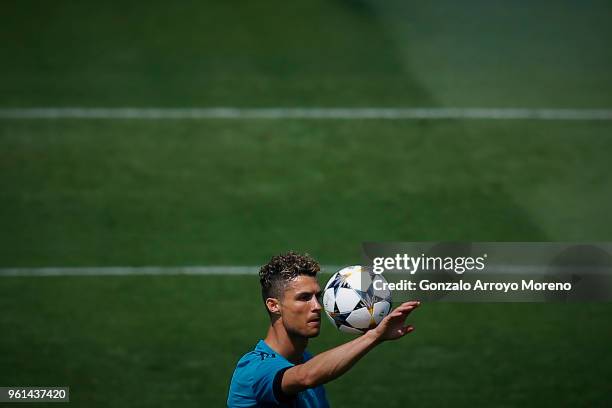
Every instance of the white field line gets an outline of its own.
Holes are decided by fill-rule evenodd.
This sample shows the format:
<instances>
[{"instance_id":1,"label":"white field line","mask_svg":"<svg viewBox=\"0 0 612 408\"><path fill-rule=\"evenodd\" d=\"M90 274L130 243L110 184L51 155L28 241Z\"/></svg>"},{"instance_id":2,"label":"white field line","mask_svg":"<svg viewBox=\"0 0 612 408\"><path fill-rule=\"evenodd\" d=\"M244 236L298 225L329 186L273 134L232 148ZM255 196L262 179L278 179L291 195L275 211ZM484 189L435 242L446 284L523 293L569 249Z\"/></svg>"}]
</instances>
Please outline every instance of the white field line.
<instances>
[{"instance_id":1,"label":"white field line","mask_svg":"<svg viewBox=\"0 0 612 408\"><path fill-rule=\"evenodd\" d=\"M352 120L371 119L404 120L424 119L431 120L465 119L484 120L559 120L602 121L612 120L612 109L563 109L541 108L387 108L380 107L352 108L347 107L329 108L320 107L306 108L273 107L267 108L246 108L224 107L198 108L99 108L69 107L63 108L42 107L38 108L0 108L0 119L140 119L149 120L172 119L293 119L333 119Z\"/></svg>"},{"instance_id":2,"label":"white field line","mask_svg":"<svg viewBox=\"0 0 612 408\"><path fill-rule=\"evenodd\" d=\"M119 266L117 267L52 267L30 268L0 268L0 277L21 277L54 276L118 276L141 275L257 275L259 271L260 266L188 266L166 267L158 266L124 267ZM322 266L323 272L334 272L340 269L340 267L332 266Z\"/></svg>"},{"instance_id":3,"label":"white field line","mask_svg":"<svg viewBox=\"0 0 612 408\"><path fill-rule=\"evenodd\" d=\"M55 276L130 276L139 275L143 276L150 275L257 275L260 266L182 266L170 267L157 266L125 267L117 266L115 267L51 267L29 268L0 268L0 277L32 277ZM480 274L483 278L487 273L509 275L532 274L547 274L548 267L544 265L492 265ZM340 270L343 266L333 265L322 265L321 268L323 273L332 273ZM414 275L405 272L389 271L385 273L395 275L404 274L406 279L418 277L418 272Z\"/></svg>"},{"instance_id":4,"label":"white field line","mask_svg":"<svg viewBox=\"0 0 612 408\"><path fill-rule=\"evenodd\" d=\"M255 266L195 266L173 267L146 266L140 267L119 267L53 267L31 268L0 268L0 277L50 276L117 276L140 275L254 275L258 273L259 268Z\"/></svg>"}]
</instances>

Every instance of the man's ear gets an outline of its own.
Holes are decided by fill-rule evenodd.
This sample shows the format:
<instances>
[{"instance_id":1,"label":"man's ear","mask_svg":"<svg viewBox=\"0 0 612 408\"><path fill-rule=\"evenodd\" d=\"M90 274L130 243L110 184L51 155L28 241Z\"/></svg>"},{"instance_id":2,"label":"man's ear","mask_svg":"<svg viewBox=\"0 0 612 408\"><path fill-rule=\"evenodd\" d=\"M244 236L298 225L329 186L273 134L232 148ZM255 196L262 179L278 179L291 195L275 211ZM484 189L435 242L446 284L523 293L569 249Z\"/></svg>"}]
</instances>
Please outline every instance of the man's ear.
<instances>
[{"instance_id":1,"label":"man's ear","mask_svg":"<svg viewBox=\"0 0 612 408\"><path fill-rule=\"evenodd\" d=\"M275 314L280 315L281 305L280 307L280 302L278 299L274 298L267 298L265 303L268 310L271 314Z\"/></svg>"}]
</instances>

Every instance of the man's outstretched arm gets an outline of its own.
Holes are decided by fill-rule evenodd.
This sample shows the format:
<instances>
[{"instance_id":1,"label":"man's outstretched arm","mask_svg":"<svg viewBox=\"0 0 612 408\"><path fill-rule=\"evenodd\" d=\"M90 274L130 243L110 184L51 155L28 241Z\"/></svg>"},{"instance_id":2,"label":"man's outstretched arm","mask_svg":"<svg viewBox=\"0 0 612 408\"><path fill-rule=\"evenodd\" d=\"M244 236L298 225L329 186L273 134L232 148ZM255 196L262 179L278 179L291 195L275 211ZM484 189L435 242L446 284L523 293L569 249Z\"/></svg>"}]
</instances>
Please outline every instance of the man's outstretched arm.
<instances>
[{"instance_id":1,"label":"man's outstretched arm","mask_svg":"<svg viewBox=\"0 0 612 408\"><path fill-rule=\"evenodd\" d=\"M305 389L314 387L328 382L340 376L350 369L355 363L375 346L383 341L398 339L415 329L410 325L404 327L404 322L409 314L421 304L417 301L402 303L382 320L378 326L356 339L317 355L305 363L293 367L285 371L282 380L281 387L284 394L294 395Z\"/></svg>"}]
</instances>

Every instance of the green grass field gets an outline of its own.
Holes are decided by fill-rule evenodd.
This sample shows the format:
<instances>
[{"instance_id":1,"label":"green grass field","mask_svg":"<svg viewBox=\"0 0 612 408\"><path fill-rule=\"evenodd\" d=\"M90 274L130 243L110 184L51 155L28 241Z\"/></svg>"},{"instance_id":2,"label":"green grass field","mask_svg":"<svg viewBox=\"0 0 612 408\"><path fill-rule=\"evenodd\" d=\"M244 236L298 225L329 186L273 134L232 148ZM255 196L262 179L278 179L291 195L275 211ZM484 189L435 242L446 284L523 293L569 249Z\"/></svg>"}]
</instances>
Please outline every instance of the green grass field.
<instances>
[{"instance_id":1,"label":"green grass field","mask_svg":"<svg viewBox=\"0 0 612 408\"><path fill-rule=\"evenodd\" d=\"M612 123L588 123L468 122L451 121L436 123L366 121L362 122L247 121L175 122L73 121L5 122L0 132L5 149L0 171L4 210L0 216L5 232L0 252L6 266L85 265L128 265L259 264L283 247L309 251L324 263L339 264L359 260L361 242L368 240L526 240L607 240L612 224L606 215L612 196L608 178Z\"/></svg>"},{"instance_id":2,"label":"green grass field","mask_svg":"<svg viewBox=\"0 0 612 408\"><path fill-rule=\"evenodd\" d=\"M611 121L458 120L32 120L0 119L0 267L105 266L258 265L288 248L310 253L324 264L348 265L359 262L361 241L612 241L610 162L612 127ZM605 2L436 2L431 4L395 1L315 0L296 2L196 1L169 3L8 1L0 14L0 108L41 107L453 107L612 108L611 6ZM266 320L255 276L102 276L98 277L0 277L0 385L70 385L72 405L88 407L127 406L223 406L231 373L238 358L265 334ZM427 303L411 319L418 330L409 338L377 348L345 376L326 386L332 406L606 406L612 404L611 304L457 304ZM312 342L312 351L320 352L349 338L325 323L320 337Z\"/></svg>"},{"instance_id":3,"label":"green grass field","mask_svg":"<svg viewBox=\"0 0 612 408\"><path fill-rule=\"evenodd\" d=\"M226 397L228 382L237 359L265 334L266 316L258 294L258 283L254 277L80 277L76 278L4 278L0 287L1 324L3 328L1 362L2 368L0 381L4 384L70 384L71 403L81 406L223 406ZM597 304L437 304L424 304L411 318L417 329L413 335L398 342L385 344L376 349L346 375L327 386L331 404L339 407L375 405L391 407L447 405L451 401L458 406L509 406L526 405L603 406L608 401L612 362L610 343L609 305ZM319 352L351 338L338 332L325 322L321 336L312 342L312 351Z\"/></svg>"}]
</instances>

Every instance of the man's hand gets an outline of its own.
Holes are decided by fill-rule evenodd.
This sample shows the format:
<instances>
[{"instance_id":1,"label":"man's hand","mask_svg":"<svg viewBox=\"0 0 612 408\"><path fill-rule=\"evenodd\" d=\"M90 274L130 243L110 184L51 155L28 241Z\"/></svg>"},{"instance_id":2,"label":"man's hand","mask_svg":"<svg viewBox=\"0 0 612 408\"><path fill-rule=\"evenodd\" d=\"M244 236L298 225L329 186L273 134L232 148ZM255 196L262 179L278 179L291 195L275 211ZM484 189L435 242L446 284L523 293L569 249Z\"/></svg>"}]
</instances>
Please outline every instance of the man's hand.
<instances>
[{"instance_id":1,"label":"man's hand","mask_svg":"<svg viewBox=\"0 0 612 408\"><path fill-rule=\"evenodd\" d=\"M382 341L396 339L402 337L414 329L412 325L404 326L404 322L409 314L421 304L417 300L401 304L382 320L378 326L353 340L317 355L305 363L296 365L288 369L283 375L281 385L283 392L288 395L293 395L305 389L314 387L332 380L342 375L370 350Z\"/></svg>"},{"instance_id":2,"label":"man's hand","mask_svg":"<svg viewBox=\"0 0 612 408\"><path fill-rule=\"evenodd\" d=\"M378 341L392 340L400 338L414 330L414 326L410 325L404 326L405 320L410 313L420 305L420 301L410 301L402 304L396 308L379 323L377 327L371 330Z\"/></svg>"}]
</instances>

